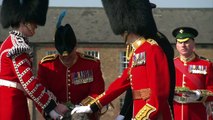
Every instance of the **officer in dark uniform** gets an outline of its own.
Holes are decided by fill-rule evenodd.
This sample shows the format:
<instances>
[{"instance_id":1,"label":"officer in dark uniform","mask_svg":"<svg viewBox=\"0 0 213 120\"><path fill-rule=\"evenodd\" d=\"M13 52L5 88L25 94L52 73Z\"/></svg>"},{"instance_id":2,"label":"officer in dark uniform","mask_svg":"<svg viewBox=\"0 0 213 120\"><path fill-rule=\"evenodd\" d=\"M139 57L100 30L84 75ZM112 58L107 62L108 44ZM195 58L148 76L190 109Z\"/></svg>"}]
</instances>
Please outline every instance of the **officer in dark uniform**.
<instances>
[{"instance_id":1,"label":"officer in dark uniform","mask_svg":"<svg viewBox=\"0 0 213 120\"><path fill-rule=\"evenodd\" d=\"M197 30L191 27L177 27L172 33L175 38L177 51L179 52L179 56L174 59L175 66L176 72L176 85L174 101L175 120L203 120L212 119L212 112L211 103L213 100L213 69L212 62L202 57L198 56L195 52L195 38L198 34Z\"/></svg>"}]
</instances>

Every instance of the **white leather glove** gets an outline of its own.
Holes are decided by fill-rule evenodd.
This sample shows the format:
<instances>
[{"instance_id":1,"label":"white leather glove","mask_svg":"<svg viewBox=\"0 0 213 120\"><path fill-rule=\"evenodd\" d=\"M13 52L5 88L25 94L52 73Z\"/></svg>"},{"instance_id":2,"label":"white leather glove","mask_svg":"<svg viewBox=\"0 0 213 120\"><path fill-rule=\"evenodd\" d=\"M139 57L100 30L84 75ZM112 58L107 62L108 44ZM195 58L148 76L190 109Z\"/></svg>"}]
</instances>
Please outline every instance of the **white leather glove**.
<instances>
[{"instance_id":1,"label":"white leather glove","mask_svg":"<svg viewBox=\"0 0 213 120\"><path fill-rule=\"evenodd\" d=\"M56 120L61 118L62 116L59 114L54 110L53 110L51 111L50 111L49 115L52 119Z\"/></svg>"},{"instance_id":2,"label":"white leather glove","mask_svg":"<svg viewBox=\"0 0 213 120\"><path fill-rule=\"evenodd\" d=\"M200 91L196 90L192 90L194 91L186 92L185 95L187 95L189 100L191 101L195 101L199 99L201 96L201 95Z\"/></svg>"},{"instance_id":3,"label":"white leather glove","mask_svg":"<svg viewBox=\"0 0 213 120\"><path fill-rule=\"evenodd\" d=\"M125 117L122 115L118 115L115 120L124 120Z\"/></svg>"},{"instance_id":4,"label":"white leather glove","mask_svg":"<svg viewBox=\"0 0 213 120\"><path fill-rule=\"evenodd\" d=\"M71 112L71 116L72 115L75 113L92 113L92 111L90 107L91 106L79 106L75 107Z\"/></svg>"}]
</instances>

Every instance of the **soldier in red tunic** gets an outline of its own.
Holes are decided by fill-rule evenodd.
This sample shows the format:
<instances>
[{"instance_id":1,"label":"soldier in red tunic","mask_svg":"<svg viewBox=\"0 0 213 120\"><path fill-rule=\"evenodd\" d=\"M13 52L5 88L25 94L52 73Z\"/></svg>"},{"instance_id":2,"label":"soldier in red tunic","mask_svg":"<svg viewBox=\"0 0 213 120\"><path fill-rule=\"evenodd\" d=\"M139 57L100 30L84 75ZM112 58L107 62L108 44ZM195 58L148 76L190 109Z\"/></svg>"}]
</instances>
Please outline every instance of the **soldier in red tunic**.
<instances>
[{"instance_id":1,"label":"soldier in red tunic","mask_svg":"<svg viewBox=\"0 0 213 120\"><path fill-rule=\"evenodd\" d=\"M74 108L71 114L80 113L90 113L95 112L113 100L120 95L129 88L133 89L132 90L133 102L133 114L132 119L137 120L144 120L149 119L154 120L156 119L171 120L173 116L170 108L169 101L170 91L174 91L174 87L171 87L169 64L167 56L162 48L164 44L160 39L161 34L158 34L154 19L152 13L152 11L149 0L102 0L105 9L109 19L113 32L117 35L121 35L125 41L127 45L127 55L130 59L128 67L124 70L122 75L113 82L104 93L99 96L94 102L94 103L88 106L83 106ZM170 59L171 64L173 64L173 60ZM165 44L170 46L171 49L171 44Z\"/></svg>"},{"instance_id":2,"label":"soldier in red tunic","mask_svg":"<svg viewBox=\"0 0 213 120\"><path fill-rule=\"evenodd\" d=\"M72 28L68 23L64 26L59 26L56 31L55 36L55 46L59 54L55 54L46 56L42 59L39 65L38 73L38 77L42 84L52 91L57 98L58 102L63 104L84 105L92 104L91 103L97 96L104 92L105 87L100 65L100 61L92 56L80 53L76 51L76 38L74 32ZM99 114L88 114L90 120L95 120L99 119ZM74 118L77 119L82 119L80 118Z\"/></svg>"},{"instance_id":3,"label":"soldier in red tunic","mask_svg":"<svg viewBox=\"0 0 213 120\"><path fill-rule=\"evenodd\" d=\"M189 27L178 27L180 28L176 28L173 32L173 36L176 38L176 46L178 53L179 51L179 56L174 59L175 66L176 70L176 85L174 101L175 119L176 120L207 120L207 114L211 116L211 107L209 106L209 102L213 100L213 69L212 62L199 56L195 53L195 43L194 39L198 34L197 30L193 28Z\"/></svg>"},{"instance_id":4,"label":"soldier in red tunic","mask_svg":"<svg viewBox=\"0 0 213 120\"><path fill-rule=\"evenodd\" d=\"M0 48L0 120L30 120L29 112L28 107L27 97L33 100L35 104L42 108L46 114L49 114L52 118L56 119L66 110L66 106L59 104L58 107L55 98L54 100L54 95L39 83L37 79L33 74L32 65L32 50L29 44L28 37L34 36L37 25L44 26L46 19L46 15L48 7L48 0L3 0L1 10L1 23L3 28L7 28L12 27L13 30L9 32L9 36L5 39Z\"/></svg>"},{"instance_id":5,"label":"soldier in red tunic","mask_svg":"<svg viewBox=\"0 0 213 120\"><path fill-rule=\"evenodd\" d=\"M156 43L157 42L161 47L165 53L167 57L169 64L170 62L169 67L170 72L171 70L170 75L170 80L171 80L173 84L171 84L171 88L173 88L175 87L175 79L174 64L172 63L174 58L174 50L166 36L163 33L159 32L157 33L160 38L161 39L157 39ZM117 116L116 120L131 120L132 116L133 102L132 98L132 94L131 89L128 89L126 92L126 93L123 105L121 109L121 111L119 115ZM173 99L174 89L173 90L173 92L170 92L170 96L169 101L171 109L173 110ZM154 3L150 3L152 9L156 8L157 7Z\"/></svg>"}]
</instances>

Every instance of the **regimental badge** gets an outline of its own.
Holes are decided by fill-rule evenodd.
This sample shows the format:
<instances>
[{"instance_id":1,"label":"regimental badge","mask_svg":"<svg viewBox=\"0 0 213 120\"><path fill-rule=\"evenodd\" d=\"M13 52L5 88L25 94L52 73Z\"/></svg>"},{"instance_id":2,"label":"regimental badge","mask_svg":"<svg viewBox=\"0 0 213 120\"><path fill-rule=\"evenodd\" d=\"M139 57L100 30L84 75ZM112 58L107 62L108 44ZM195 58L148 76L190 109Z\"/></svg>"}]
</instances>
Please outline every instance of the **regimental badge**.
<instances>
[{"instance_id":1,"label":"regimental badge","mask_svg":"<svg viewBox=\"0 0 213 120\"><path fill-rule=\"evenodd\" d=\"M82 71L71 73L72 84L73 83L75 85L89 83L93 81L93 71L91 70L84 70L86 71Z\"/></svg>"},{"instance_id":2,"label":"regimental badge","mask_svg":"<svg viewBox=\"0 0 213 120\"><path fill-rule=\"evenodd\" d=\"M207 73L207 66L199 65L189 65L188 69L189 73L196 74L202 74L206 75Z\"/></svg>"},{"instance_id":3,"label":"regimental badge","mask_svg":"<svg viewBox=\"0 0 213 120\"><path fill-rule=\"evenodd\" d=\"M179 32L182 33L185 31L182 29L181 28Z\"/></svg>"},{"instance_id":4,"label":"regimental badge","mask_svg":"<svg viewBox=\"0 0 213 120\"><path fill-rule=\"evenodd\" d=\"M140 52L142 53L138 53L133 56L133 66L135 66L144 65L146 62L146 53L144 52Z\"/></svg>"}]
</instances>

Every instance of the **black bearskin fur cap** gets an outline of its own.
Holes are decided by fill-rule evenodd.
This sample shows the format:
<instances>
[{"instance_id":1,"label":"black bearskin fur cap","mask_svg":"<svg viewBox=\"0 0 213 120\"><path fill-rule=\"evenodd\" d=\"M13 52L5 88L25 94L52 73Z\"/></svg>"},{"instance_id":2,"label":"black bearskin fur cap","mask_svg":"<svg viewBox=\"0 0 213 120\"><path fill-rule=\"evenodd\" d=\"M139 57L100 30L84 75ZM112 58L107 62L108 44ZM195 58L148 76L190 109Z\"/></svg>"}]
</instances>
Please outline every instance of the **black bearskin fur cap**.
<instances>
[{"instance_id":1,"label":"black bearskin fur cap","mask_svg":"<svg viewBox=\"0 0 213 120\"><path fill-rule=\"evenodd\" d=\"M48 8L49 0L3 0L1 10L1 23L3 27L3 28L14 27L18 27L20 22L33 22L41 26L45 25L46 20L46 16Z\"/></svg>"},{"instance_id":2,"label":"black bearskin fur cap","mask_svg":"<svg viewBox=\"0 0 213 120\"><path fill-rule=\"evenodd\" d=\"M64 55L62 54L66 51L69 54L74 49L76 45L76 40L77 42L75 34L72 28L69 24L64 25L66 26L61 26L58 28L57 29L55 35L55 47L59 53L59 54Z\"/></svg>"},{"instance_id":3,"label":"black bearskin fur cap","mask_svg":"<svg viewBox=\"0 0 213 120\"><path fill-rule=\"evenodd\" d=\"M134 33L143 36L149 36L157 33L157 29L153 16L152 12L152 8L153 8L150 3L149 0L102 0L102 3L104 7L106 13L109 19L110 24L114 34L119 35L123 34L126 31L130 33Z\"/></svg>"}]
</instances>

